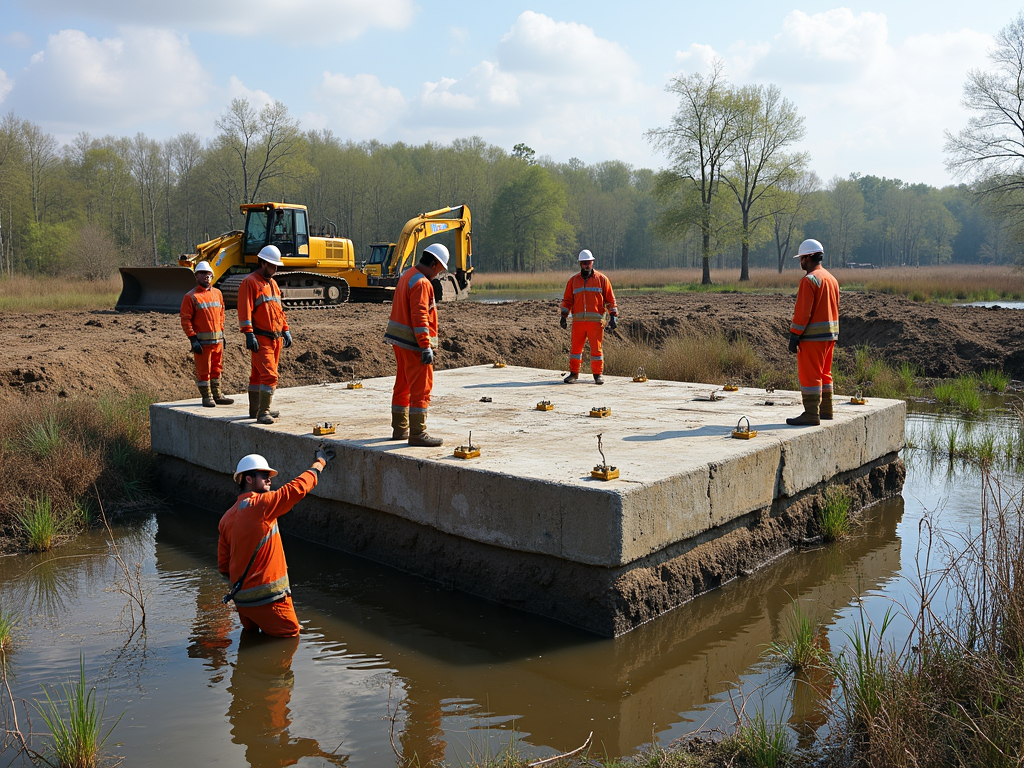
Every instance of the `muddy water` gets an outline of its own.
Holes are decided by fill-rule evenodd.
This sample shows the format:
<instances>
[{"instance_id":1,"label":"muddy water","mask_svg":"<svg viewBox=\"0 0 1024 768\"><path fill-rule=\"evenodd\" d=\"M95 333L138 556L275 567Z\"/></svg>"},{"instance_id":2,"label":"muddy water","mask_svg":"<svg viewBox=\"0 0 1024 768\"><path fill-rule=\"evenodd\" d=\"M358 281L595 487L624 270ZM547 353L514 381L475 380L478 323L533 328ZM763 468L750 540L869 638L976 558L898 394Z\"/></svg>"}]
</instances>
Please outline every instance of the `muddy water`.
<instances>
[{"instance_id":1,"label":"muddy water","mask_svg":"<svg viewBox=\"0 0 1024 768\"><path fill-rule=\"evenodd\" d=\"M791 595L828 622L828 639L834 651L842 646L861 608L877 620L894 601L911 600L921 519L931 509L947 529L964 530L978 515L981 479L973 472L910 458L904 496L873 508L854 537L841 545L792 554L615 640L598 639L547 620L492 605L354 558L286 537L285 543L303 634L299 642L244 639L232 612L219 601L226 588L216 571L216 517L188 507L171 508L115 532L124 559L142 564L146 595L146 627L133 635L124 595L111 587L120 580L103 535L89 535L46 556L12 556L0 560L0 601L23 616L11 665L15 698L39 698L41 684L67 681L84 655L88 679L97 683L109 718L125 713L110 739L128 765L305 765L394 766L394 747L425 762L444 758L454 764L497 751L513 737L529 755L541 756L578 747L592 730L597 752L626 756L656 737L664 743L699 726L729 725L734 717L729 692L739 686L754 704L792 724L795 739L806 742L825 721L820 704L760 663L762 647L777 637L791 610ZM907 429L927 429L932 415L914 415Z\"/></svg>"}]
</instances>

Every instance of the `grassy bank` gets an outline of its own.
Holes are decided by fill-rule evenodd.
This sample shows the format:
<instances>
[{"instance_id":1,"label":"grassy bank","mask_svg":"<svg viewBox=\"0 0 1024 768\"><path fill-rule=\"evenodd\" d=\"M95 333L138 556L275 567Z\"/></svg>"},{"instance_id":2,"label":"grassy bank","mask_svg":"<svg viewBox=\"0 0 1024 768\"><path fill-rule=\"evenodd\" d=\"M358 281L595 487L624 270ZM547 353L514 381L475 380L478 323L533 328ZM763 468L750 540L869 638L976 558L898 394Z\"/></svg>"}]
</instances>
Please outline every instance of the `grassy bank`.
<instances>
[{"instance_id":1,"label":"grassy bank","mask_svg":"<svg viewBox=\"0 0 1024 768\"><path fill-rule=\"evenodd\" d=\"M56 399L0 399L0 474L5 480L0 486L0 534L31 549L46 549L90 522L96 504L95 487L108 508L138 503L151 498L151 457L149 453L148 407L152 399L141 395L122 397L109 395L98 398Z\"/></svg>"},{"instance_id":2,"label":"grassy bank","mask_svg":"<svg viewBox=\"0 0 1024 768\"><path fill-rule=\"evenodd\" d=\"M0 312L25 312L88 309L112 309L121 290L121 281L117 275L107 280L90 282L78 279L16 276L8 278L0 278Z\"/></svg>"},{"instance_id":3,"label":"grassy bank","mask_svg":"<svg viewBox=\"0 0 1024 768\"><path fill-rule=\"evenodd\" d=\"M1009 267L940 266L919 268L894 268L871 270L835 268L831 270L845 290L866 290L902 296L918 301L955 302L980 301L1024 301L1024 274ZM781 274L774 270L751 270L749 281L739 282L737 270L711 270L712 286L701 286L701 269L606 270L616 290L654 290L708 292L794 292L802 272L796 269L788 269ZM531 273L508 273L476 272L473 281L473 291L562 291L569 275L568 271Z\"/></svg>"}]
</instances>

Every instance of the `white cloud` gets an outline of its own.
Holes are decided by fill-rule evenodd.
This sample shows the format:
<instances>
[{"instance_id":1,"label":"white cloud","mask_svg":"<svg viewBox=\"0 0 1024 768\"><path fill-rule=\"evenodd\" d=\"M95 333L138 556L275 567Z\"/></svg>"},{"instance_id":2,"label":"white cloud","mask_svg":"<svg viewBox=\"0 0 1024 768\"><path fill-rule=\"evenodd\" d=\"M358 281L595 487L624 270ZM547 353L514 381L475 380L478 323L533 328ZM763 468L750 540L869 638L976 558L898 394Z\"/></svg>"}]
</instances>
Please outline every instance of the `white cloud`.
<instances>
[{"instance_id":1,"label":"white cloud","mask_svg":"<svg viewBox=\"0 0 1024 768\"><path fill-rule=\"evenodd\" d=\"M3 70L0 70L0 102L1 104L13 87L13 83Z\"/></svg>"},{"instance_id":2,"label":"white cloud","mask_svg":"<svg viewBox=\"0 0 1024 768\"><path fill-rule=\"evenodd\" d=\"M208 79L186 39L162 30L135 28L122 30L122 37L98 39L76 30L65 30L50 36L45 49L35 54L27 68L16 77L9 96L9 107L59 134L76 133L83 124L98 132L133 132L157 121L184 121L206 102L209 91Z\"/></svg>"},{"instance_id":3,"label":"white cloud","mask_svg":"<svg viewBox=\"0 0 1024 768\"><path fill-rule=\"evenodd\" d=\"M31 40L27 34L19 31L13 31L0 38L0 42L3 46L11 48L23 49L28 48L31 44Z\"/></svg>"},{"instance_id":4,"label":"white cloud","mask_svg":"<svg viewBox=\"0 0 1024 768\"><path fill-rule=\"evenodd\" d=\"M563 159L575 155L589 161L623 157L650 157L642 137L653 103L659 101L661 92L639 81L640 68L619 44L596 36L592 28L577 23L556 21L542 14L526 10L497 44L495 61L483 61L464 76L425 83L418 97L410 104L407 119L395 129L411 140L428 132L434 140L443 141L474 134L486 135L488 141L508 147L523 140L541 154Z\"/></svg>"},{"instance_id":5,"label":"white cloud","mask_svg":"<svg viewBox=\"0 0 1024 768\"><path fill-rule=\"evenodd\" d=\"M939 34L926 34L891 41L886 16L875 13L855 14L846 7L812 15L796 10L787 16L779 33L768 42L734 44L724 55L695 44L688 51L677 53L677 60L685 71L700 71L715 55L725 60L727 73L734 82L777 83L806 118L807 136L804 148L812 153L812 165L824 177L856 171L896 176L910 182L949 183L943 167L943 130L957 130L968 119L959 101L968 69L987 66L986 52L992 41L989 35L967 29Z\"/></svg>"},{"instance_id":6,"label":"white cloud","mask_svg":"<svg viewBox=\"0 0 1024 768\"><path fill-rule=\"evenodd\" d=\"M263 36L281 38L296 45L318 45L354 39L372 27L402 29L412 21L415 11L414 0L290 0L286 3L270 0L182 0L168 3L125 0L33 0L31 7L35 13L45 16L57 14L103 19L119 25L124 24L208 31L234 36Z\"/></svg>"},{"instance_id":7,"label":"white cloud","mask_svg":"<svg viewBox=\"0 0 1024 768\"><path fill-rule=\"evenodd\" d=\"M319 127L334 127L340 135L357 140L380 138L392 126L400 120L406 107L406 100L397 88L383 85L375 75L361 74L351 77L338 73L324 72L322 82L314 92L314 97L320 107L321 112L308 115L302 122Z\"/></svg>"}]
</instances>

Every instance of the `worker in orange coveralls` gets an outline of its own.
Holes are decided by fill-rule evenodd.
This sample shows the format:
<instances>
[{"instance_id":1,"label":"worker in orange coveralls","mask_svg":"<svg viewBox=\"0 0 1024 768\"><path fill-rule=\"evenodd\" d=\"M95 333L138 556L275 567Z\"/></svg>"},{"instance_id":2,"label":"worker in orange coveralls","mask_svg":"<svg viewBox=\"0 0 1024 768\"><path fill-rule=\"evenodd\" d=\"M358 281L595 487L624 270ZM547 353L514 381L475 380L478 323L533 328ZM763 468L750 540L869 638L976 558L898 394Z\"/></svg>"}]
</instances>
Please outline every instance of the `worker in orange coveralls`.
<instances>
[{"instance_id":1,"label":"worker in orange coveralls","mask_svg":"<svg viewBox=\"0 0 1024 768\"><path fill-rule=\"evenodd\" d=\"M279 267L283 265L280 249L273 245L267 245L258 253L259 266L241 282L238 294L237 309L240 328L246 338L246 347L251 353L251 372L248 390L249 400L249 416L261 424L273 424L279 413L271 410L272 399L278 380L278 366L282 347L291 347L292 339L281 301L281 293L273 277Z\"/></svg>"},{"instance_id":2,"label":"worker in orange coveralls","mask_svg":"<svg viewBox=\"0 0 1024 768\"><path fill-rule=\"evenodd\" d=\"M802 242L795 257L800 259L800 265L806 274L800 281L789 337L789 351L797 354L798 372L804 410L799 416L787 419L787 424L796 426L819 425L821 419L829 420L833 419L833 379L831 373L834 347L839 335L839 309L840 287L835 278L821 266L823 248L819 240L807 239Z\"/></svg>"},{"instance_id":3,"label":"worker in orange coveralls","mask_svg":"<svg viewBox=\"0 0 1024 768\"><path fill-rule=\"evenodd\" d=\"M578 255L580 271L568 281L562 301L560 326L566 329L569 315L573 317L570 357L570 373L564 379L565 384L577 383L582 363L582 355L585 342L590 340L591 368L595 384L603 385L603 354L602 350L604 313L609 312L608 329L613 330L617 327L618 312L610 280L603 274L594 269L594 258L590 250L584 249Z\"/></svg>"},{"instance_id":4,"label":"worker in orange coveralls","mask_svg":"<svg viewBox=\"0 0 1024 768\"><path fill-rule=\"evenodd\" d=\"M224 300L220 290L212 286L213 271L208 262L202 260L195 268L197 286L183 297L179 313L181 325L190 343L196 366L196 382L202 398L202 406L207 407L232 404L234 400L223 396L220 387L220 378L223 367L223 350L225 319Z\"/></svg>"},{"instance_id":5,"label":"worker in orange coveralls","mask_svg":"<svg viewBox=\"0 0 1024 768\"><path fill-rule=\"evenodd\" d=\"M275 637L293 637L299 635L300 628L292 602L286 562L277 519L287 513L317 485L319 474L335 454L321 447L311 468L278 490L271 490L271 479L278 473L268 465L265 458L257 454L248 455L239 460L234 477L240 488L240 494L235 504L224 514L219 523L218 562L219 572L230 580L233 588L223 601L234 601L243 629L258 630Z\"/></svg>"},{"instance_id":6,"label":"worker in orange coveralls","mask_svg":"<svg viewBox=\"0 0 1024 768\"><path fill-rule=\"evenodd\" d=\"M431 281L446 270L449 262L449 252L443 244L433 244L425 249L418 264L404 273L400 279L394 295L391 312L384 339L393 346L397 363L397 371L392 400L392 440L408 439L409 446L436 447L442 446L442 439L430 436L426 431L427 415L433 381L434 349L437 345L438 324L434 291Z\"/></svg>"}]
</instances>

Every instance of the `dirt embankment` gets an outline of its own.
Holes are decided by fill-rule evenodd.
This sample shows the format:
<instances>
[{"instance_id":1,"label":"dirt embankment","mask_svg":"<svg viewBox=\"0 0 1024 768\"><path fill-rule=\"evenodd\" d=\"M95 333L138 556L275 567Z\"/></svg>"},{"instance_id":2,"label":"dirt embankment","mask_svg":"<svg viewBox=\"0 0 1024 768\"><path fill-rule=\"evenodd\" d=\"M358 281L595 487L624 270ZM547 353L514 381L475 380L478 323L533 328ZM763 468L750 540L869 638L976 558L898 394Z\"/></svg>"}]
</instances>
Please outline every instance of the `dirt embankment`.
<instances>
[{"instance_id":1,"label":"dirt embankment","mask_svg":"<svg viewBox=\"0 0 1024 768\"><path fill-rule=\"evenodd\" d=\"M67 311L4 314L4 358L0 365L0 394L75 396L115 392L147 391L165 400L196 396L191 358L176 315ZM865 345L877 349L888 361L914 363L925 376L944 377L992 367L1002 369L1016 379L1024 379L1024 315L1021 311L921 304L894 296L852 292L842 295L840 346L849 348ZM710 334L720 331L747 337L767 364L783 371L794 364L785 347L793 300L790 296L735 294L652 294L620 298L621 323L618 332L607 334L606 358L613 357L617 346L642 341L657 345L680 333ZM381 339L390 309L387 305L349 304L333 310L293 310L288 314L295 342L281 363L281 387L393 374L393 354ZM488 363L500 358L511 364L528 365L558 357L568 346L568 333L559 329L557 301L527 301L504 304L458 303L440 306L441 342L440 369ZM227 391L244 391L250 366L233 310L229 311L224 380Z\"/></svg>"}]
</instances>

